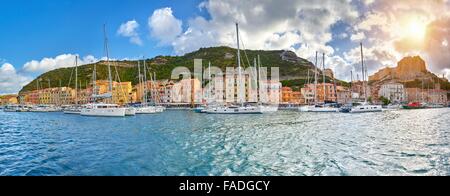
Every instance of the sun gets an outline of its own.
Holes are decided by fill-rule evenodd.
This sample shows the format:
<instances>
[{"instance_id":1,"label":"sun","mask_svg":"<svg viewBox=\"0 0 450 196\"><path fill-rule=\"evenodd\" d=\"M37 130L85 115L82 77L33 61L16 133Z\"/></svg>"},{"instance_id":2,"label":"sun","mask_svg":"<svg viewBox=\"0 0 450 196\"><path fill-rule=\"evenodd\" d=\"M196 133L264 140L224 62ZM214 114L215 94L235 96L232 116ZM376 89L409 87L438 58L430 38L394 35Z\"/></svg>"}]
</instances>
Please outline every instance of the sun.
<instances>
[{"instance_id":1,"label":"sun","mask_svg":"<svg viewBox=\"0 0 450 196\"><path fill-rule=\"evenodd\" d=\"M414 20L412 21L410 21L406 29L403 30L407 31L405 33L407 37L413 39L420 40L424 39L426 35L426 31L427 27L426 23Z\"/></svg>"}]
</instances>

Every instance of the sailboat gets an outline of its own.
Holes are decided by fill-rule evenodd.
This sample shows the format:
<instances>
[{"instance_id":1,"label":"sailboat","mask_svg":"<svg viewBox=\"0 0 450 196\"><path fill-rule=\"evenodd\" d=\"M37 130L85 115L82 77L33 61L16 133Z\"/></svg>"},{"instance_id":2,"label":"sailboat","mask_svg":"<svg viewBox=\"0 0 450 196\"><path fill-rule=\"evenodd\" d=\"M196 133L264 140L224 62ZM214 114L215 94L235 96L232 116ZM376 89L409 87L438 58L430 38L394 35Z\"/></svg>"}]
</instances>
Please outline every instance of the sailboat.
<instances>
[{"instance_id":1,"label":"sailboat","mask_svg":"<svg viewBox=\"0 0 450 196\"><path fill-rule=\"evenodd\" d=\"M320 104L318 104L317 93L317 85L318 81L317 79L318 75L317 62L317 57L318 53L316 51L316 57L315 76L315 82L314 87L315 101L314 99L315 104L313 105L303 106L299 108L299 111L302 112L339 112L339 109L325 104L326 103ZM326 84L325 69L325 54L323 54L323 61L322 59L323 67L323 72L322 70L323 78L323 83L324 103L326 99L326 87L325 82Z\"/></svg>"},{"instance_id":2,"label":"sailboat","mask_svg":"<svg viewBox=\"0 0 450 196\"><path fill-rule=\"evenodd\" d=\"M75 105L69 107L63 110L64 114L81 114L81 107L79 107L78 102L78 56L76 56L75 59Z\"/></svg>"},{"instance_id":3,"label":"sailboat","mask_svg":"<svg viewBox=\"0 0 450 196\"><path fill-rule=\"evenodd\" d=\"M273 105L267 104L269 105L264 105L261 100L261 96L260 95L262 94L261 89L261 59L259 55L258 56L258 64L256 64L256 59L254 60L255 64L254 66L257 70L257 78L256 76L257 82L256 80L257 87L257 91L259 95L258 98L258 106L260 109L262 113L271 113L278 112L279 108L278 105Z\"/></svg>"},{"instance_id":4,"label":"sailboat","mask_svg":"<svg viewBox=\"0 0 450 196\"><path fill-rule=\"evenodd\" d=\"M88 116L109 117L124 117L126 113L126 108L123 108L116 104L100 103L96 103L96 101L93 102L95 103L87 104L86 107L81 110L81 115L84 116ZM97 98L101 98L109 100L113 99L112 98L112 82L111 65L109 60L108 41L106 34L106 27L104 27L104 38L105 36L104 44L106 55L106 60L108 68L109 86L108 92L102 95L93 95L95 99Z\"/></svg>"},{"instance_id":5,"label":"sailboat","mask_svg":"<svg viewBox=\"0 0 450 196\"><path fill-rule=\"evenodd\" d=\"M380 105L373 105L369 103L368 104L367 87L367 83L365 80L365 76L368 75L364 73L367 72L365 67L364 64L364 58L363 47L362 43L360 43L361 51L361 61L362 67L363 85L365 97L365 102L364 102L357 106L353 106L350 112L351 113L357 113L376 112L382 112L382 106Z\"/></svg>"},{"instance_id":6,"label":"sailboat","mask_svg":"<svg viewBox=\"0 0 450 196\"><path fill-rule=\"evenodd\" d=\"M210 107L205 110L206 113L211 114L262 114L266 112L266 111L262 105L255 106L249 105L245 105L243 100L238 100L236 104L235 105L227 106L218 106ZM240 46L239 25L240 24L236 23L237 45L238 48L237 51L238 75L238 80L242 82L242 72L241 61Z\"/></svg>"},{"instance_id":7,"label":"sailboat","mask_svg":"<svg viewBox=\"0 0 450 196\"><path fill-rule=\"evenodd\" d=\"M157 107L151 106L148 103L147 78L147 74L145 61L144 59L144 63L143 67L144 69L144 73L142 76L141 72L141 68L140 61L138 61L138 70L140 87L139 87L141 92L143 92L142 95L142 103L135 108L136 110L136 114L153 114L157 113L156 108Z\"/></svg>"},{"instance_id":8,"label":"sailboat","mask_svg":"<svg viewBox=\"0 0 450 196\"><path fill-rule=\"evenodd\" d=\"M206 100L205 99L206 103L202 105L195 108L194 111L196 113L206 113L206 110L208 106L209 102L210 100L211 102L211 87L212 83L211 83L207 86L209 86L208 90L208 94L207 94L208 96ZM208 71L208 80L209 78L211 82L212 81L211 74L211 62L209 62Z\"/></svg>"}]
</instances>

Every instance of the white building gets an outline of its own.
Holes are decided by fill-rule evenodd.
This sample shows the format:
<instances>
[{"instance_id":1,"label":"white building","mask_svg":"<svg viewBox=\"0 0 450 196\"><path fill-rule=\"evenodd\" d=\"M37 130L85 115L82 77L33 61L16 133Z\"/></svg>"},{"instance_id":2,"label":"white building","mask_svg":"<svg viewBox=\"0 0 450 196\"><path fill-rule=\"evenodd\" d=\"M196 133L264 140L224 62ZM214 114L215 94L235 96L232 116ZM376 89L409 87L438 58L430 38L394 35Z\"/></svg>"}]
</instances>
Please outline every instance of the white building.
<instances>
[{"instance_id":1,"label":"white building","mask_svg":"<svg viewBox=\"0 0 450 196\"><path fill-rule=\"evenodd\" d=\"M407 101L406 92L403 84L395 83L390 83L386 84L383 84L380 89L379 94L380 98L381 96L386 98L392 102L397 103L405 102Z\"/></svg>"}]
</instances>

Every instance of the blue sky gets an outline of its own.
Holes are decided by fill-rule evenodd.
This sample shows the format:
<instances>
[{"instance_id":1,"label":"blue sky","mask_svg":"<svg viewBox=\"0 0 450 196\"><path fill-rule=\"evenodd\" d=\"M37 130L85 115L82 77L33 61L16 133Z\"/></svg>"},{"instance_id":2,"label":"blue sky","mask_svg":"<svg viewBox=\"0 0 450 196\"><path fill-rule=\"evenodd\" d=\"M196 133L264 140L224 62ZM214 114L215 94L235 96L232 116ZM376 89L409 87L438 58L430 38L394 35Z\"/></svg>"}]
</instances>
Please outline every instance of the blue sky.
<instances>
[{"instance_id":1,"label":"blue sky","mask_svg":"<svg viewBox=\"0 0 450 196\"><path fill-rule=\"evenodd\" d=\"M145 43L142 47L130 44L128 40L116 34L117 29L122 22L134 19L145 23L154 10L163 7L172 7L175 17L186 18L202 14L197 7L199 0L172 1L136 0L127 1L122 0L8 0L2 0L0 23L3 28L0 32L0 58L16 66L20 66L32 59L40 59L46 57L51 57L66 53L77 54L81 56L88 55L103 56L103 38L102 25L106 22L110 41L112 55L116 58L125 58L143 55L152 56L163 54L172 54L170 47L157 46L157 40L151 38L145 26L139 30Z\"/></svg>"},{"instance_id":2,"label":"blue sky","mask_svg":"<svg viewBox=\"0 0 450 196\"><path fill-rule=\"evenodd\" d=\"M444 0L427 1L419 0L314 0L284 0L283 4L278 1L262 0L81 0L2 0L0 11L0 94L16 93L26 84L44 72L63 67L72 67L75 55L80 55L83 64L98 60L104 57L103 44L103 24L107 24L111 57L115 59L135 59L142 56L151 57L159 55L181 55L205 47L225 45L235 47L234 23L239 21L241 28L241 37L248 49L278 50L282 49L294 51L298 56L312 60L316 50L327 54L326 65L334 70L339 79L349 80L351 71L360 71L359 43L364 42L365 55L370 75L381 68L394 66L404 56L419 55L425 59L429 70L440 75L444 74L450 79L450 34L441 32L450 32L449 19L450 1Z\"/></svg>"}]
</instances>

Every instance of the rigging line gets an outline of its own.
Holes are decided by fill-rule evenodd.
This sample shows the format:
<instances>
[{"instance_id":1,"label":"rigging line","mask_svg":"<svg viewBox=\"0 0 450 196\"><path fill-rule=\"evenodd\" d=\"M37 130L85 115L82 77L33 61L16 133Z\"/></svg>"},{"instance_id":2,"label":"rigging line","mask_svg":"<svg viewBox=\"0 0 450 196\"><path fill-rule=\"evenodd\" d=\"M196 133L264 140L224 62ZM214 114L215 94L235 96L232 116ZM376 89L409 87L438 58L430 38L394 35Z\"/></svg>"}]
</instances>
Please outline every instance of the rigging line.
<instances>
[{"instance_id":1,"label":"rigging line","mask_svg":"<svg viewBox=\"0 0 450 196\"><path fill-rule=\"evenodd\" d=\"M72 80L73 73L75 69L75 67L74 67L71 72L70 79L69 80L68 87L70 87L71 83L71 78ZM73 65L77 64L75 63L75 61Z\"/></svg>"},{"instance_id":2,"label":"rigging line","mask_svg":"<svg viewBox=\"0 0 450 196\"><path fill-rule=\"evenodd\" d=\"M118 72L117 65L116 67L117 62L114 63L114 67L118 80L119 80L119 84L118 84L120 89L121 89L122 94L126 99L127 105L128 103L128 96L126 96L125 92L121 83L121 81L120 76Z\"/></svg>"},{"instance_id":3,"label":"rigging line","mask_svg":"<svg viewBox=\"0 0 450 196\"><path fill-rule=\"evenodd\" d=\"M249 67L251 66L248 56L246 50L246 48L243 41L242 37L239 35L241 35L240 31L238 36L242 38L240 39L243 49L244 53L248 63ZM245 63L243 67L245 68Z\"/></svg>"}]
</instances>

